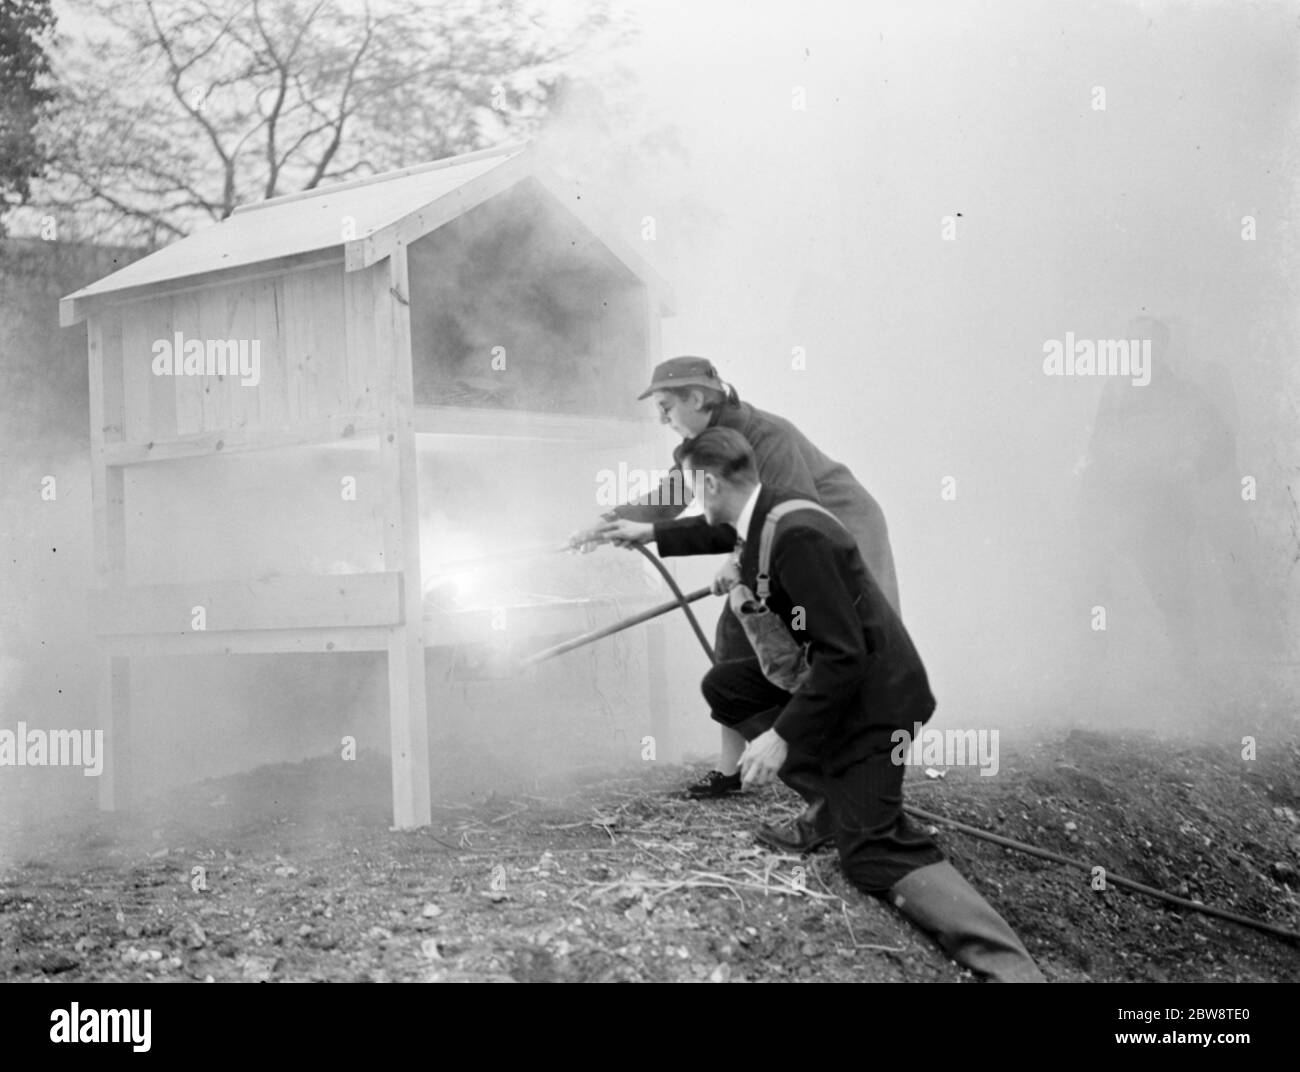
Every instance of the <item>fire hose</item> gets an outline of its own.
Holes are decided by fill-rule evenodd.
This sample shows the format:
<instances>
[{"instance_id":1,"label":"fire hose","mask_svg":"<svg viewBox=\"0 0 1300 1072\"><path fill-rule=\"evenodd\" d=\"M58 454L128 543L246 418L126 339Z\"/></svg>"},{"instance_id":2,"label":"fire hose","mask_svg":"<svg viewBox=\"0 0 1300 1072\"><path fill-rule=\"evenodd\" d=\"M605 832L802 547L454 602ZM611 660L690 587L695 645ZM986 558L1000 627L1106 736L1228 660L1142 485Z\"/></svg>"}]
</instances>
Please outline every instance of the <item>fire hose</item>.
<instances>
[{"instance_id":1,"label":"fire hose","mask_svg":"<svg viewBox=\"0 0 1300 1072\"><path fill-rule=\"evenodd\" d=\"M711 588L707 587L685 594L658 556L637 542L628 545L640 553L657 571L673 593L675 599L606 626L580 635L562 643L537 651L518 661L517 667L521 669L573 650L668 613L679 607L683 610L698 640L711 662L715 660L713 650L689 605L711 594ZM569 544L560 550L573 550L575 545ZM531 552L521 552L524 557Z\"/></svg>"},{"instance_id":2,"label":"fire hose","mask_svg":"<svg viewBox=\"0 0 1300 1072\"><path fill-rule=\"evenodd\" d=\"M603 628L588 632L557 645L534 653L519 661L519 667L529 666L572 650L667 613L680 607L686 615L695 634L710 660L714 662L714 654L697 619L690 607L691 603L711 594L711 589L707 587L685 594L659 558L640 544L630 544L654 566L674 594L675 600L652 608Z\"/></svg>"},{"instance_id":3,"label":"fire hose","mask_svg":"<svg viewBox=\"0 0 1300 1072\"><path fill-rule=\"evenodd\" d=\"M666 613L679 606L687 616L699 642L711 662L716 662L715 655L689 604L711 593L707 587L685 595L661 560L641 544L630 544L653 565L673 592L675 600L614 624L537 653L523 661L526 666L565 652ZM1114 873L1106 868L1104 881L1204 915L1234 923L1294 943L1300 943L1299 933L1256 919L1173 895ZM984 841L1092 874L1096 865L980 829L935 813L904 805L904 812L921 821L947 825L960 832Z\"/></svg>"},{"instance_id":4,"label":"fire hose","mask_svg":"<svg viewBox=\"0 0 1300 1072\"><path fill-rule=\"evenodd\" d=\"M517 666L521 669L562 654L668 613L680 607L689 615L698 632L699 628L688 605L711 594L711 589L706 587L684 595L677 590L678 598L616 622L608 626L582 634L562 643L536 652L518 661Z\"/></svg>"},{"instance_id":5,"label":"fire hose","mask_svg":"<svg viewBox=\"0 0 1300 1072\"><path fill-rule=\"evenodd\" d=\"M1115 874L1106 868L1104 878L1105 885L1112 884L1154 897L1187 909L1252 928L1267 934L1293 942L1300 942L1300 934L1265 922L1173 895ZM1006 837L988 832L943 816L905 805L903 810L916 818L929 822L944 823L963 833L995 844L1090 873L1094 873L1095 865Z\"/></svg>"},{"instance_id":6,"label":"fire hose","mask_svg":"<svg viewBox=\"0 0 1300 1072\"><path fill-rule=\"evenodd\" d=\"M686 615L695 634L710 661L716 662L714 652L693 612L688 603L702 594L707 594L707 589L693 594L691 598L684 596L676 581L657 555L649 551L644 545L637 543L632 545L659 573L676 597L679 604Z\"/></svg>"}]
</instances>

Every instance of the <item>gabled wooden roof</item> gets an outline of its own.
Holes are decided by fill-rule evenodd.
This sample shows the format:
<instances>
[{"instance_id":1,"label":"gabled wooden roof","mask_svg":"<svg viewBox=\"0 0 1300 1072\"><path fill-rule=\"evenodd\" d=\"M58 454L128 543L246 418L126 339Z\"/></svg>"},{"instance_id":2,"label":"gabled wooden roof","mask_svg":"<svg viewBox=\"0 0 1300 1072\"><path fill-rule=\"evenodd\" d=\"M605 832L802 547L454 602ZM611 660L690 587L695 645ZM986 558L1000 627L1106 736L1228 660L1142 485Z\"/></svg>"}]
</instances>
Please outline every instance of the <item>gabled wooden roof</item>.
<instances>
[{"instance_id":1,"label":"gabled wooden roof","mask_svg":"<svg viewBox=\"0 0 1300 1072\"><path fill-rule=\"evenodd\" d=\"M80 322L96 299L146 296L151 291L225 280L227 272L233 279L260 264L269 267L342 247L346 270L358 270L385 258L396 246L409 244L527 178L534 179L654 292L662 313L671 314L672 297L666 282L639 256L610 234L582 205L580 191L540 163L526 145L514 145L454 157L383 174L241 206L229 218L186 237L60 300L60 319L63 327Z\"/></svg>"}]
</instances>

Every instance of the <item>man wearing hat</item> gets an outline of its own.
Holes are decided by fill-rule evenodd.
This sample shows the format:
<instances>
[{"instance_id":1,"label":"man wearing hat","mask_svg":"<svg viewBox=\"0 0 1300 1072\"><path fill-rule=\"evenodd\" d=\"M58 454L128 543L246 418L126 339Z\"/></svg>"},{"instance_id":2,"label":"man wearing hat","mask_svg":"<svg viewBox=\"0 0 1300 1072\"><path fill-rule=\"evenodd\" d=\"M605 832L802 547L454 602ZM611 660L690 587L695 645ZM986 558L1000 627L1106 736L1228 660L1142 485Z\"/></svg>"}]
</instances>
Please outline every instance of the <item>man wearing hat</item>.
<instances>
[{"instance_id":1,"label":"man wearing hat","mask_svg":"<svg viewBox=\"0 0 1300 1072\"><path fill-rule=\"evenodd\" d=\"M741 401L733 387L723 382L711 360L690 355L667 359L654 369L651 382L638 398L653 397L661 422L672 427L685 441L674 450L674 467L657 491L607 513L595 527L572 538L578 546L598 542L655 542L661 556L676 554L710 524L703 516L680 517L690 492L683 493L682 455L684 443L712 426L734 429L746 438L755 453L761 483L785 488L830 510L854 537L866 566L895 612L899 610L898 588L885 520L881 507L844 465L826 456L790 421ZM808 810L788 827L767 829L763 837L770 846L786 851L804 851L829 842L829 827L815 771L788 770L784 779L808 801ZM746 741L713 713L723 729L719 766L686 790L695 798L719 797L742 789L738 763ZM731 609L725 607L718 620L714 655L718 662L753 656L752 649Z\"/></svg>"}]
</instances>

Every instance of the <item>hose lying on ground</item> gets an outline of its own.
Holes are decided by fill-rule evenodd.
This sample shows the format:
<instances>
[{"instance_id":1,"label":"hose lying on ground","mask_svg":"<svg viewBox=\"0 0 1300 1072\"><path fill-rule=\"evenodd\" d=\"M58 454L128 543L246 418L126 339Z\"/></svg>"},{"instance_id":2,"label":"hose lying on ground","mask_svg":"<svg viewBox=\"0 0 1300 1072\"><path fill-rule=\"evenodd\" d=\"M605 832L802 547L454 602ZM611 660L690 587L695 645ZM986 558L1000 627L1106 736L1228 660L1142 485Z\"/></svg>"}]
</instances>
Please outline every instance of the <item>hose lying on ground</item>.
<instances>
[{"instance_id":1,"label":"hose lying on ground","mask_svg":"<svg viewBox=\"0 0 1300 1072\"><path fill-rule=\"evenodd\" d=\"M1123 877L1105 869L1105 882L1141 893L1184 908L1251 928L1274 937L1300 944L1300 934L1262 921L1176 896ZM905 805L903 810L915 818L929 822L942 823L971 836L1092 874L1094 865L1012 839L933 813ZM658 570L675 594L711 662L715 661L714 653L679 587L658 557L639 544L633 544Z\"/></svg>"},{"instance_id":2,"label":"hose lying on ground","mask_svg":"<svg viewBox=\"0 0 1300 1072\"><path fill-rule=\"evenodd\" d=\"M1109 869L1105 869L1104 882L1127 888L1203 914L1237 923L1292 942L1300 942L1300 934L1268 923L1173 895L1112 873ZM1091 874L1095 865L1040 848L933 813L905 805L903 810L913 817L929 822L942 823L971 836L1008 848L1087 872Z\"/></svg>"}]
</instances>

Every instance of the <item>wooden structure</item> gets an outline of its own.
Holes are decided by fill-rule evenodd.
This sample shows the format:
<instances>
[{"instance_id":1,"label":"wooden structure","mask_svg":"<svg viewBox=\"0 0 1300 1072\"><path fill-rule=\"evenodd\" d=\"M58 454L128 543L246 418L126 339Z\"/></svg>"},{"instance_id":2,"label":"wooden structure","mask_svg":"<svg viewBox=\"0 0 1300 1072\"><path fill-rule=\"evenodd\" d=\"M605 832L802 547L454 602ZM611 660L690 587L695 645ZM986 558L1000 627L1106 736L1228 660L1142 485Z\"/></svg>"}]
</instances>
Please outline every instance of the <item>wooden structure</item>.
<instances>
[{"instance_id":1,"label":"wooden structure","mask_svg":"<svg viewBox=\"0 0 1300 1072\"><path fill-rule=\"evenodd\" d=\"M632 401L659 354L659 318L670 311L668 290L639 257L606 234L584 209L580 191L539 164L526 146L476 153L245 206L231 216L62 299L61 322L88 324L96 584L90 610L103 640L101 710L107 751L100 806L122 807L129 789L129 713L133 656L378 650L387 654L394 821L399 828L423 825L431 818L424 647L487 634L487 613L463 614L453 623L423 611L420 471L476 444L530 453L549 445L654 446L657 427ZM368 451L381 488L375 513L378 569L338 572L284 570L160 581L148 557L132 563L132 544L157 545L167 534L149 529L129 503L133 474L213 462L214 458L300 451ZM522 627L553 635L587 627L560 604L525 610ZM190 492L198 503L207 493L197 477ZM261 359L255 377L246 361L255 352ZM266 517L267 535L283 518Z\"/></svg>"}]
</instances>

